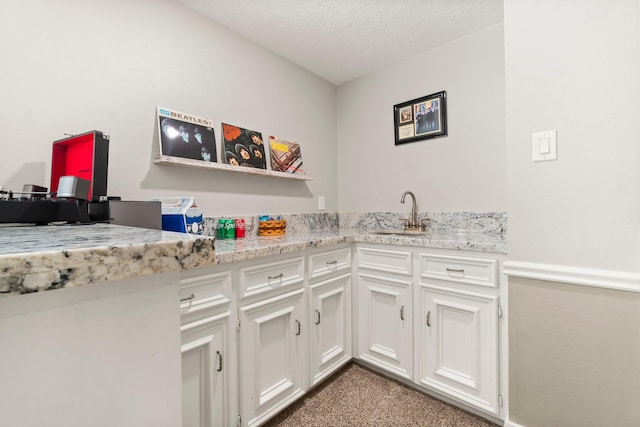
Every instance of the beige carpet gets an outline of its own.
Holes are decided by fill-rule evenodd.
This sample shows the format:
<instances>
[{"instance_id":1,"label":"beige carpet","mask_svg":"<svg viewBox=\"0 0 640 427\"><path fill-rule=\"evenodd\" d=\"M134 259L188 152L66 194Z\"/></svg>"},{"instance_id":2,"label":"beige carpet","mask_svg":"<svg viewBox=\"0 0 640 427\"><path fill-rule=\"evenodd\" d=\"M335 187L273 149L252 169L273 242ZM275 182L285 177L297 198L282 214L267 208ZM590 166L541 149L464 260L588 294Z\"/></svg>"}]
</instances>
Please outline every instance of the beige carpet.
<instances>
[{"instance_id":1,"label":"beige carpet","mask_svg":"<svg viewBox=\"0 0 640 427\"><path fill-rule=\"evenodd\" d=\"M465 427L496 427L493 423L422 393L398 382L384 377L355 363L351 363L325 382L264 425L271 427L278 426L378 426Z\"/></svg>"}]
</instances>

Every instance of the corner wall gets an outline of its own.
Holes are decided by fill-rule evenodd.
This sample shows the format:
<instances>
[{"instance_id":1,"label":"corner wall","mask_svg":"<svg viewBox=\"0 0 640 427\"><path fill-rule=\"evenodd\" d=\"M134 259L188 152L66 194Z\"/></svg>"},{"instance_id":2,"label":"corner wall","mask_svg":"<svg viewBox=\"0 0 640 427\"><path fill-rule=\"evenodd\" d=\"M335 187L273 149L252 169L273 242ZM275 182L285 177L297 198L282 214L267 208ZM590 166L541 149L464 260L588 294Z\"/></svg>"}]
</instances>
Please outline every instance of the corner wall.
<instances>
[{"instance_id":1,"label":"corner wall","mask_svg":"<svg viewBox=\"0 0 640 427\"><path fill-rule=\"evenodd\" d=\"M411 206L400 204L401 195L407 189L415 193L420 211L439 212L471 211L475 212L506 211L506 163L504 127L504 58L503 25L497 25L451 42L338 87L338 142L339 212L409 212ZM393 105L438 92L443 90L447 92L448 136L394 146Z\"/></svg>"},{"instance_id":2,"label":"corner wall","mask_svg":"<svg viewBox=\"0 0 640 427\"><path fill-rule=\"evenodd\" d=\"M640 413L635 402L640 398L640 349L637 326L640 320L640 171L637 164L640 157L640 103L640 2L636 0L591 1L505 0L506 129L507 149L507 208L509 215L509 259L507 263L509 295L509 425L527 427L596 427L604 425L640 426ZM532 132L557 129L558 161L532 163Z\"/></svg>"},{"instance_id":3,"label":"corner wall","mask_svg":"<svg viewBox=\"0 0 640 427\"><path fill-rule=\"evenodd\" d=\"M640 102L640 72L638 0L588 1L584 2L560 1L506 0L505 7L507 190L509 221L509 255L512 260L626 271L640 271L640 143ZM558 160L532 163L532 132L557 129Z\"/></svg>"}]
</instances>

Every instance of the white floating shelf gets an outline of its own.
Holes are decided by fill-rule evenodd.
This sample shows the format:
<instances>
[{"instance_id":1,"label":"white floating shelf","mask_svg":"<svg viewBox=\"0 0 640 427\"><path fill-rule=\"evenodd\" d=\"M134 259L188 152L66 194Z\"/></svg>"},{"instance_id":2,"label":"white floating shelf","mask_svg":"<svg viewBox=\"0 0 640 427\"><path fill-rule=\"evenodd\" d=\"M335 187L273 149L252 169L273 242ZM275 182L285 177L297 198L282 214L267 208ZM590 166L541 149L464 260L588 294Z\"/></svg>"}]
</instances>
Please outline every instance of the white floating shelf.
<instances>
[{"instance_id":1,"label":"white floating shelf","mask_svg":"<svg viewBox=\"0 0 640 427\"><path fill-rule=\"evenodd\" d=\"M232 172L259 175L280 178L306 181L314 179L303 174L295 174L248 167L236 166L214 162L208 162L183 158L161 155L153 162L156 164L166 164L190 167L204 169L222 170Z\"/></svg>"}]
</instances>

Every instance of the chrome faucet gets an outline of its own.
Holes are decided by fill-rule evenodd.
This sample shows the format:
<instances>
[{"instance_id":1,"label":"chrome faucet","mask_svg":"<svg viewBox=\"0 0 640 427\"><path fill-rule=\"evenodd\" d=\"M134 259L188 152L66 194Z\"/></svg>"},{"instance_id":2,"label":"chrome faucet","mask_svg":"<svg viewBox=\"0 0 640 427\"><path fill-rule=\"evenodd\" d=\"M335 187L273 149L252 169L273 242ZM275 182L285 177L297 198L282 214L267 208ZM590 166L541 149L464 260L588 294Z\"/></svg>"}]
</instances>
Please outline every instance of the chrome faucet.
<instances>
[{"instance_id":1,"label":"chrome faucet","mask_svg":"<svg viewBox=\"0 0 640 427\"><path fill-rule=\"evenodd\" d=\"M415 195L410 191L405 191L402 195L401 199L401 203L405 203L405 198L408 194L412 199L412 206L409 219L405 219L405 231L414 232L423 232L426 228L424 223L429 221L428 216L418 222L417 205Z\"/></svg>"},{"instance_id":2,"label":"chrome faucet","mask_svg":"<svg viewBox=\"0 0 640 427\"><path fill-rule=\"evenodd\" d=\"M412 206L410 214L410 218L405 222L405 229L410 229L414 230L418 229L422 229L422 225L418 224L417 215L417 207L415 195L410 191L405 191L402 195L401 199L401 203L405 204L405 196L410 195L412 199Z\"/></svg>"}]
</instances>

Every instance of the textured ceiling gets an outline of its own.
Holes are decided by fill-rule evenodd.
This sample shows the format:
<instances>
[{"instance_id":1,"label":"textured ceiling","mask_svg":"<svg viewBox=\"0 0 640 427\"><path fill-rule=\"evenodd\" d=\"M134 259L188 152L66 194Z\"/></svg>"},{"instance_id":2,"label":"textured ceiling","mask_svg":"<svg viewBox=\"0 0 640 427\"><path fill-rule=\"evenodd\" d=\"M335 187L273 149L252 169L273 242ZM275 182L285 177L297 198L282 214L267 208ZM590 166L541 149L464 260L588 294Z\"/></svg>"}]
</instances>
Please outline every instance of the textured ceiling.
<instances>
[{"instance_id":1,"label":"textured ceiling","mask_svg":"<svg viewBox=\"0 0 640 427\"><path fill-rule=\"evenodd\" d=\"M247 39L295 63L335 84L340 84L400 60L408 58L442 44L499 23L503 22L503 0L179 0L181 3Z\"/></svg>"}]
</instances>

